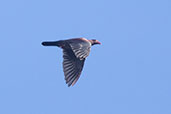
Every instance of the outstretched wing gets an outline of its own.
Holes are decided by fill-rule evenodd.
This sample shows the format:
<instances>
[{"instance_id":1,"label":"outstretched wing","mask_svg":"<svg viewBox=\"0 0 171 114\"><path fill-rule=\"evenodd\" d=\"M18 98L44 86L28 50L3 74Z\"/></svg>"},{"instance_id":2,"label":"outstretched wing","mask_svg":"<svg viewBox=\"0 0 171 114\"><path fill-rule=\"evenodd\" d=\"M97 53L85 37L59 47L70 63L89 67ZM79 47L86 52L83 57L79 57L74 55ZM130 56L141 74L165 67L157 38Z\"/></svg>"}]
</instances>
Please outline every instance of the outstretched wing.
<instances>
[{"instance_id":1,"label":"outstretched wing","mask_svg":"<svg viewBox=\"0 0 171 114\"><path fill-rule=\"evenodd\" d=\"M64 58L63 63L63 69L65 77L66 83L69 85L67 86L71 86L72 84L72 86L76 83L80 76L83 68L85 59L79 60L81 59L77 58L72 50L69 50L63 49L63 60Z\"/></svg>"},{"instance_id":2,"label":"outstretched wing","mask_svg":"<svg viewBox=\"0 0 171 114\"><path fill-rule=\"evenodd\" d=\"M76 57L82 60L84 59L89 55L90 51L91 43L87 40L83 38L77 38L79 39L74 39L68 40L68 43L72 49Z\"/></svg>"}]
</instances>

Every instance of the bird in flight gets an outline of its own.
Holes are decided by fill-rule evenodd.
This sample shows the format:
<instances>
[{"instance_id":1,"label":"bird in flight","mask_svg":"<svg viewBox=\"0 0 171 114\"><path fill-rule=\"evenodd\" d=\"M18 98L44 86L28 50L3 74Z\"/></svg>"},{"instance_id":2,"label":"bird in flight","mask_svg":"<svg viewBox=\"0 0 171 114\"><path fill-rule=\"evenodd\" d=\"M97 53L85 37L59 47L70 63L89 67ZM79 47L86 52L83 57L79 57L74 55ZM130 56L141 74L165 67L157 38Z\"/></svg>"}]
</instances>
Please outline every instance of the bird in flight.
<instances>
[{"instance_id":1,"label":"bird in flight","mask_svg":"<svg viewBox=\"0 0 171 114\"><path fill-rule=\"evenodd\" d=\"M85 38L75 38L66 40L52 41L42 42L42 45L45 46L55 46L59 47L63 49L63 69L65 77L66 83L66 85L67 83L69 88L72 84L72 86L76 83L80 76L84 65L84 62L86 58L89 54L91 46L95 45L96 44L101 44L100 42L94 39L90 40L89 40Z\"/></svg>"}]
</instances>

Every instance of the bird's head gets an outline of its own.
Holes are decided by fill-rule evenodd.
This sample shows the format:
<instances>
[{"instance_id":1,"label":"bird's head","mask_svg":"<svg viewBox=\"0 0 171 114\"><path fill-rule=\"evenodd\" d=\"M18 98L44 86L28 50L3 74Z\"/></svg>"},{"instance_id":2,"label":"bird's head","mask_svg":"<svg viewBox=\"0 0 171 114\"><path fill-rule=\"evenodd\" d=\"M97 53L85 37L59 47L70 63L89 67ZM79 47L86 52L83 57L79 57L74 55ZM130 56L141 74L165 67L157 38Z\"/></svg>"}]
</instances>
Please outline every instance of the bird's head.
<instances>
[{"instance_id":1,"label":"bird's head","mask_svg":"<svg viewBox=\"0 0 171 114\"><path fill-rule=\"evenodd\" d=\"M90 40L88 41L90 41L92 45L99 44L101 44L98 40L94 39Z\"/></svg>"}]
</instances>

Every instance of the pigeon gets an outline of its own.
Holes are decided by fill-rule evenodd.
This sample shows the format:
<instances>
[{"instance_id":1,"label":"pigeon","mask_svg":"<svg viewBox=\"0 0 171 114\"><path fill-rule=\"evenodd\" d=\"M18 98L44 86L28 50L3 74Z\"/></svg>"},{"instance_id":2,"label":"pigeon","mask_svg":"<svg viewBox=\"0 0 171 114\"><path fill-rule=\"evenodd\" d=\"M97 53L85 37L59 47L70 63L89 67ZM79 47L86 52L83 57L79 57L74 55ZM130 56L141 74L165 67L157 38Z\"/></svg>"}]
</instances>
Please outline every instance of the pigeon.
<instances>
[{"instance_id":1,"label":"pigeon","mask_svg":"<svg viewBox=\"0 0 171 114\"><path fill-rule=\"evenodd\" d=\"M95 45L96 44L101 44L100 42L94 39L90 40L89 40L85 38L73 38L71 39L55 41L48 41L42 42L42 45L45 46L56 46L61 48L62 50L63 48L63 70L65 78L66 84L68 84L68 87L73 86L78 80L81 74L84 64L86 57L89 55L91 46Z\"/></svg>"}]
</instances>

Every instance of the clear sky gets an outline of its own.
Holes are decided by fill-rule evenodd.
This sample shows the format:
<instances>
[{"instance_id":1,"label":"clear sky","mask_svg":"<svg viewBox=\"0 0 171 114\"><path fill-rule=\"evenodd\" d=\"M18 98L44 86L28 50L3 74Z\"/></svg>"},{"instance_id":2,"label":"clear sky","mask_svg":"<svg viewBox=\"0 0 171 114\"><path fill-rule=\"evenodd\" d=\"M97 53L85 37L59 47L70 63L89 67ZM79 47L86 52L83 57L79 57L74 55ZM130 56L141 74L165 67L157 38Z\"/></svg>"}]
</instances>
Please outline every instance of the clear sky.
<instances>
[{"instance_id":1,"label":"clear sky","mask_svg":"<svg viewBox=\"0 0 171 114\"><path fill-rule=\"evenodd\" d=\"M171 0L0 0L0 7L0 70L0 114L171 114ZM62 65L62 50L56 47L43 47L41 44L42 41L52 41L71 38L84 37L91 39L96 39L100 41L102 45L93 46L90 55L86 60L82 75L74 87L68 88L65 83Z\"/></svg>"}]
</instances>

